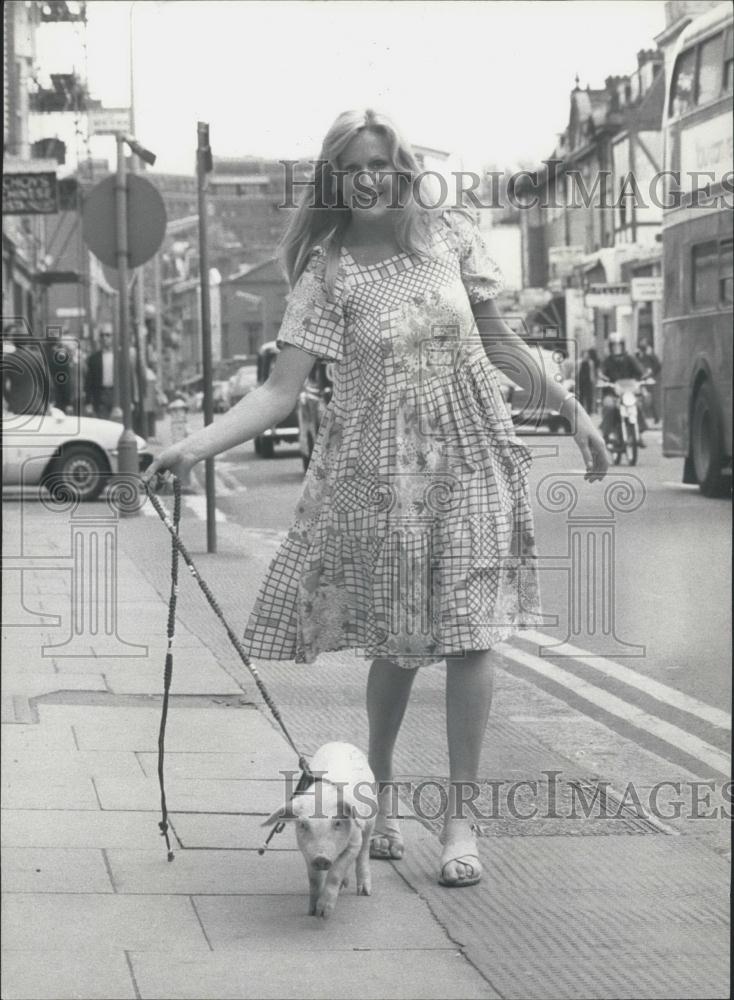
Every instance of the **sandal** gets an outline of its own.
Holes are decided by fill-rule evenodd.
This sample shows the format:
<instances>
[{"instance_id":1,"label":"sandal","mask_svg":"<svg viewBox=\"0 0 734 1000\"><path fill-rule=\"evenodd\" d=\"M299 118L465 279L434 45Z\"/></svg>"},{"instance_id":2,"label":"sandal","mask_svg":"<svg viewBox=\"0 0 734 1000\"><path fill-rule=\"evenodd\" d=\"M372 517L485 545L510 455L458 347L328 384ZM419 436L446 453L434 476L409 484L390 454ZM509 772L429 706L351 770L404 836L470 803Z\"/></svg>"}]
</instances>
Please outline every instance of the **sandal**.
<instances>
[{"instance_id":1,"label":"sandal","mask_svg":"<svg viewBox=\"0 0 734 1000\"><path fill-rule=\"evenodd\" d=\"M472 824L469 835L465 832L461 833L458 838L446 845L444 838L445 832L441 834L440 841L444 846L441 871L438 881L441 886L453 888L471 886L479 883L481 879L481 864L477 852L475 837L475 828ZM470 870L468 875L460 875L454 879L446 879L445 872L447 865L458 862ZM451 857L446 857L446 853L449 848L452 852Z\"/></svg>"},{"instance_id":2,"label":"sandal","mask_svg":"<svg viewBox=\"0 0 734 1000\"><path fill-rule=\"evenodd\" d=\"M403 857L404 843L399 827L391 824L396 824L396 820L382 819L383 828L374 830L370 838L370 858L382 860L399 860ZM387 841L387 845L378 845L379 841Z\"/></svg>"},{"instance_id":3,"label":"sandal","mask_svg":"<svg viewBox=\"0 0 734 1000\"><path fill-rule=\"evenodd\" d=\"M398 860L402 858L404 849L404 844L397 818L391 815L385 816L384 811L391 811L392 788L383 788L378 795L379 811L370 840L370 858L381 860ZM379 841L387 841L387 844L378 844Z\"/></svg>"}]
</instances>

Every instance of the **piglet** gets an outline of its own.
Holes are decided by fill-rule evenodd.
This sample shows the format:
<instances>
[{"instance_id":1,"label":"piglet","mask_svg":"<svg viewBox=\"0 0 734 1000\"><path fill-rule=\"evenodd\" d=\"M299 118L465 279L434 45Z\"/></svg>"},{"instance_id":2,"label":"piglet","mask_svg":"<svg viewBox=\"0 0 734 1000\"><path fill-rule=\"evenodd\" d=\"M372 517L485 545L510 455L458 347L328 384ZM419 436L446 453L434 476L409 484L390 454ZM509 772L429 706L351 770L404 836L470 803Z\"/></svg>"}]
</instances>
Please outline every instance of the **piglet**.
<instances>
[{"instance_id":1,"label":"piglet","mask_svg":"<svg viewBox=\"0 0 734 1000\"><path fill-rule=\"evenodd\" d=\"M312 758L310 768L317 780L303 792L297 794L265 820L262 825L266 826L283 821L295 821L297 841L306 863L310 887L309 914L327 919L333 912L340 889L348 886L350 866L356 862L356 890L358 895L371 895L371 878L369 862L369 847L377 812L375 779L365 756L357 747L345 742L331 742L323 745Z\"/></svg>"}]
</instances>

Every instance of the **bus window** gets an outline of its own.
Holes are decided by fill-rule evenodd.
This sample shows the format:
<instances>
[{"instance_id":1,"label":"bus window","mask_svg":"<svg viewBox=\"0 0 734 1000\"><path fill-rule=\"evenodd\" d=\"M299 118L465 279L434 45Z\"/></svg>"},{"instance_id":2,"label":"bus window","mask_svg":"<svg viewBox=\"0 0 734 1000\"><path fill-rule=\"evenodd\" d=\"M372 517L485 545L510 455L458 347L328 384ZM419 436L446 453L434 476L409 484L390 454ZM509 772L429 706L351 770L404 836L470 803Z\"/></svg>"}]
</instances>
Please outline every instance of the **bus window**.
<instances>
[{"instance_id":1,"label":"bus window","mask_svg":"<svg viewBox=\"0 0 734 1000\"><path fill-rule=\"evenodd\" d=\"M730 28L725 34L724 55L723 82L723 92L730 93L734 90L734 31Z\"/></svg>"},{"instance_id":2,"label":"bus window","mask_svg":"<svg viewBox=\"0 0 734 1000\"><path fill-rule=\"evenodd\" d=\"M697 95L697 105L704 105L715 100L720 96L722 89L723 51L723 32L701 43Z\"/></svg>"},{"instance_id":3,"label":"bus window","mask_svg":"<svg viewBox=\"0 0 734 1000\"><path fill-rule=\"evenodd\" d=\"M720 249L719 297L721 305L732 305L734 292L733 287L733 243L732 239L722 241Z\"/></svg>"},{"instance_id":4,"label":"bus window","mask_svg":"<svg viewBox=\"0 0 734 1000\"><path fill-rule=\"evenodd\" d=\"M718 243L713 241L692 246L692 269L691 273L692 285L692 305L699 308L718 305Z\"/></svg>"},{"instance_id":5,"label":"bus window","mask_svg":"<svg viewBox=\"0 0 734 1000\"><path fill-rule=\"evenodd\" d=\"M681 54L677 61L674 72L674 81L671 93L669 116L678 117L694 107L694 81L696 54L695 47Z\"/></svg>"}]
</instances>

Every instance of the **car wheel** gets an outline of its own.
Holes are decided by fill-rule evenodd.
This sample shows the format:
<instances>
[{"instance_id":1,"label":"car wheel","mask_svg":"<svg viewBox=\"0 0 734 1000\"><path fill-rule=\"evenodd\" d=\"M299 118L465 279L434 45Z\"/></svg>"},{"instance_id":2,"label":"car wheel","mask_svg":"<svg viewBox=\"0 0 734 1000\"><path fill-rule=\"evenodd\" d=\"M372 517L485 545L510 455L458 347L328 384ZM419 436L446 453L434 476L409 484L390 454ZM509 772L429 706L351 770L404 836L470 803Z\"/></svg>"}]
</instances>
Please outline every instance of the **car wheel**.
<instances>
[{"instance_id":1,"label":"car wheel","mask_svg":"<svg viewBox=\"0 0 734 1000\"><path fill-rule=\"evenodd\" d=\"M722 445L721 422L713 392L708 384L704 383L699 389L694 402L691 429L691 454L696 480L704 496L711 497L722 495L724 487L724 478L722 474Z\"/></svg>"},{"instance_id":2,"label":"car wheel","mask_svg":"<svg viewBox=\"0 0 734 1000\"><path fill-rule=\"evenodd\" d=\"M105 477L110 471L107 461L99 450L90 445L74 444L64 449L58 459L56 459L44 480L44 484L55 498L68 498L69 494L81 501L92 501L99 496L105 486Z\"/></svg>"}]
</instances>

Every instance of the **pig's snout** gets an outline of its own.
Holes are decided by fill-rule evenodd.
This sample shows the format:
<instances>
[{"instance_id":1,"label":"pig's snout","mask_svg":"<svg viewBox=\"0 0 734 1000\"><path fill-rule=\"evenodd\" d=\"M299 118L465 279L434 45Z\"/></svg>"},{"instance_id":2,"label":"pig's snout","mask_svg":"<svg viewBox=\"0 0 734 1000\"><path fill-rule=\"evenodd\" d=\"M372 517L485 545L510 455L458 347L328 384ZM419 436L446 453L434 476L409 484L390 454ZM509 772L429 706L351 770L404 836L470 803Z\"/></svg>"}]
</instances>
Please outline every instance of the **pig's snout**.
<instances>
[{"instance_id":1,"label":"pig's snout","mask_svg":"<svg viewBox=\"0 0 734 1000\"><path fill-rule=\"evenodd\" d=\"M323 871L330 869L332 863L330 859L322 855L318 855L312 860L312 865L315 869Z\"/></svg>"}]
</instances>

